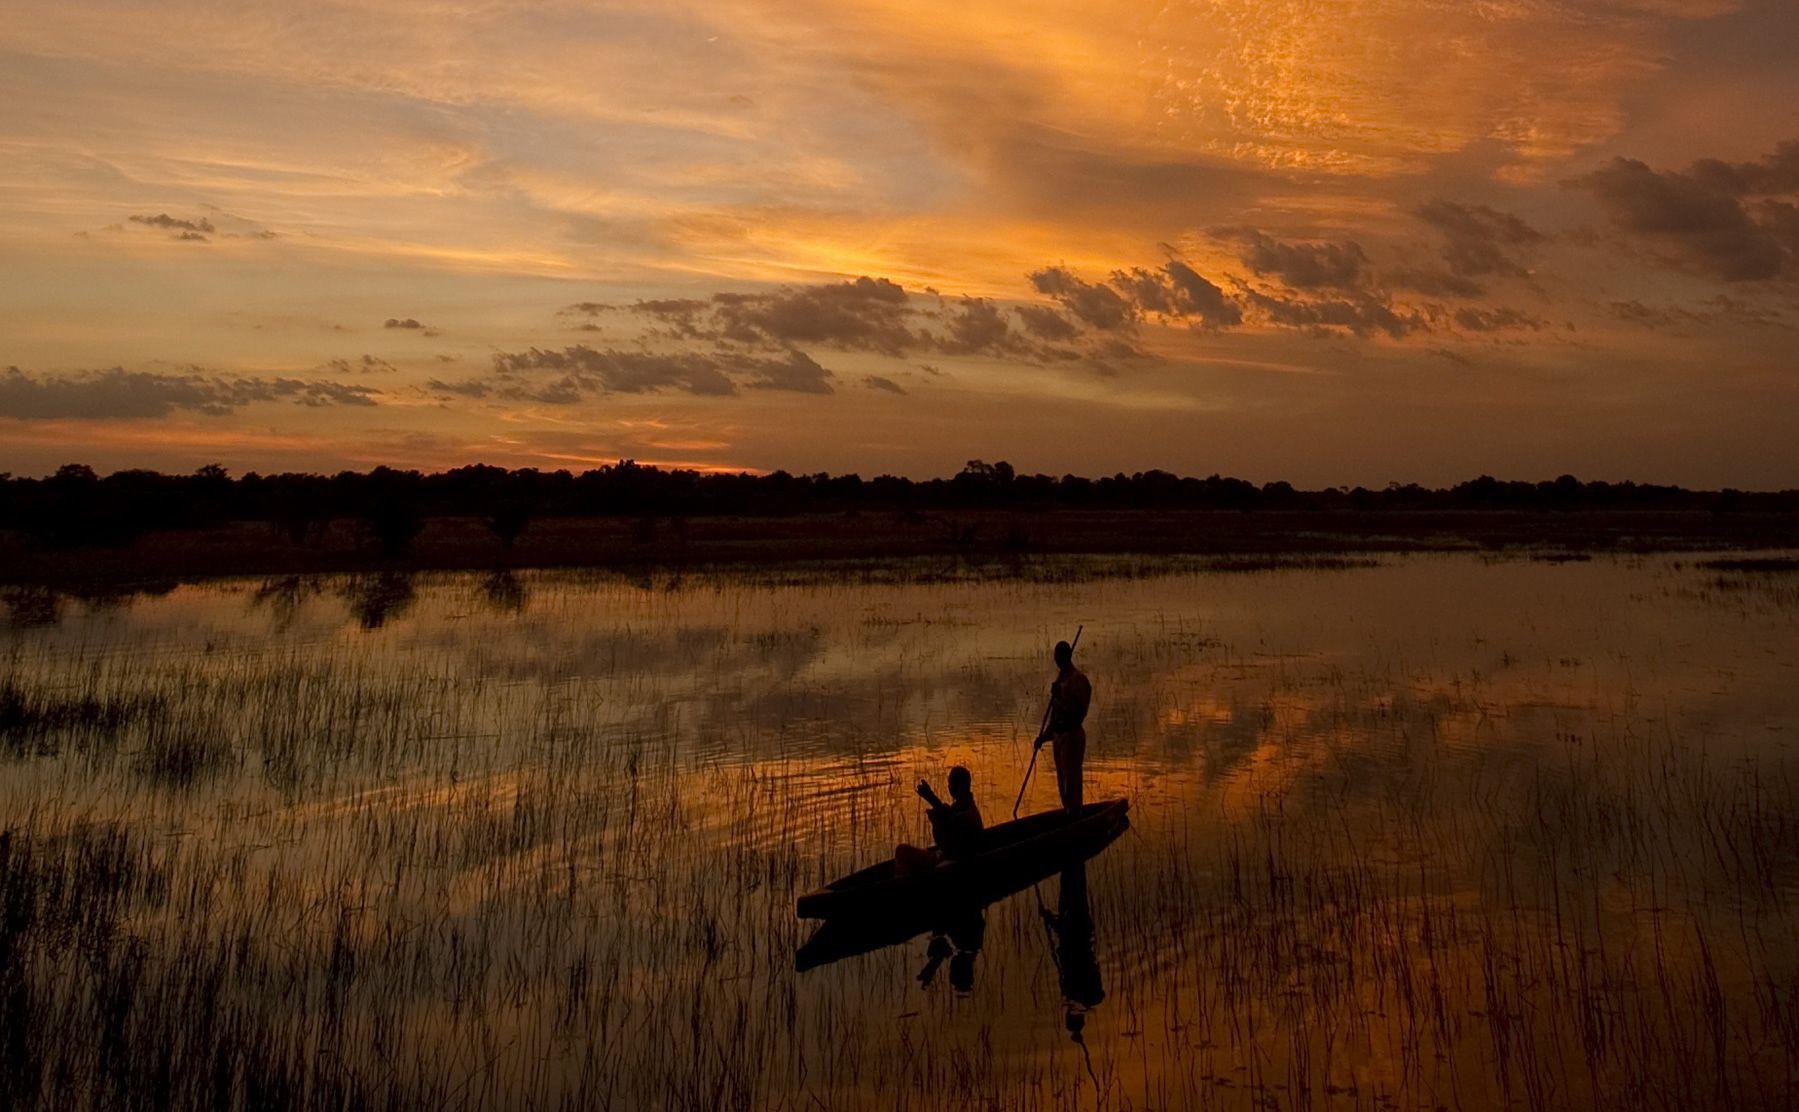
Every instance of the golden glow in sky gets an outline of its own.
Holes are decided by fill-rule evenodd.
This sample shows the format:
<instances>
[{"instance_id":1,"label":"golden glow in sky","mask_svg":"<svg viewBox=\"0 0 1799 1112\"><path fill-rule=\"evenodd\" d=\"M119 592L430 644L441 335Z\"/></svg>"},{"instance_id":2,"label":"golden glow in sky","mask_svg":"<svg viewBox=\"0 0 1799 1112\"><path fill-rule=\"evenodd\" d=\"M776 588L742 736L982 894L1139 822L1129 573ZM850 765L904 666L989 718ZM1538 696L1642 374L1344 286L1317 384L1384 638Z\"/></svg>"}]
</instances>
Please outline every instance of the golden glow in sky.
<instances>
[{"instance_id":1,"label":"golden glow in sky","mask_svg":"<svg viewBox=\"0 0 1799 1112\"><path fill-rule=\"evenodd\" d=\"M1058 473L1164 468L1317 484L1577 474L1713 485L1799 486L1799 365L1799 10L1783 0L1179 0L1158 4L858 0L706 3L237 3L13 0L0 20L0 469L35 474L69 461L183 470L217 460L236 470L491 463L575 469L620 456L697 466L944 473L977 456Z\"/></svg>"}]
</instances>

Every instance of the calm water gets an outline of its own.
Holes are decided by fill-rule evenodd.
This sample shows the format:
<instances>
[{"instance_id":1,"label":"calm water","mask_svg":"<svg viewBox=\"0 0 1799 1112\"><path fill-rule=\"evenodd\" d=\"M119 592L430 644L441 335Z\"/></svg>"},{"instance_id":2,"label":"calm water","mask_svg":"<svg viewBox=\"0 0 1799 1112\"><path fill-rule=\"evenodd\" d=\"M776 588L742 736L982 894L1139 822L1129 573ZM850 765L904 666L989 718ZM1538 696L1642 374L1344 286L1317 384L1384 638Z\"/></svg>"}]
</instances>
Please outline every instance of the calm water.
<instances>
[{"instance_id":1,"label":"calm water","mask_svg":"<svg viewBox=\"0 0 1799 1112\"><path fill-rule=\"evenodd\" d=\"M792 572L631 579L565 572L230 581L111 601L11 592L0 706L0 897L0 981L9 1079L0 1103L357 1104L694 1106L1444 1107L1789 1106L1799 1098L1799 783L1799 576L1719 574L1683 556L1549 563L1442 555L1328 570L1216 571L1197 565L1043 561L1006 580L921 565L878 577ZM1051 674L1048 647L1084 624L1079 660L1093 681L1087 798L1130 797L1133 828L1086 866L1086 900L1055 876L939 940L924 936L800 973L795 896L928 835L913 782L967 764L990 822L1009 814ZM1026 795L1027 812L1054 805L1047 761Z\"/></svg>"}]
</instances>

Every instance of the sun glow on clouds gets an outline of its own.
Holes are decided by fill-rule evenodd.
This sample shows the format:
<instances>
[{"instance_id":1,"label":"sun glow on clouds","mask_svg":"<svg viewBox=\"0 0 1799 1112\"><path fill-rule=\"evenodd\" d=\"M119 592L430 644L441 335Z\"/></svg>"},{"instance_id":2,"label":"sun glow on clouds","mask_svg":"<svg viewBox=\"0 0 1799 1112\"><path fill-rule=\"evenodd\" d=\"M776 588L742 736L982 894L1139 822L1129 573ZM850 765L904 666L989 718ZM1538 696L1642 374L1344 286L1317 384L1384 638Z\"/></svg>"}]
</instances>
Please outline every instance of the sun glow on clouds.
<instances>
[{"instance_id":1,"label":"sun glow on clouds","mask_svg":"<svg viewBox=\"0 0 1799 1112\"><path fill-rule=\"evenodd\" d=\"M672 456L700 466L941 470L976 455L1088 471L1153 466L1332 482L1460 478L1451 429L1482 428L1491 471L1635 473L1639 477L1765 485L1799 462L1792 446L1699 474L1680 473L1686 375L1701 373L1755 425L1799 314L1799 234L1775 151L1799 124L1733 115L1709 128L1714 146L1677 159L1616 144L1655 135L1672 87L1706 98L1741 46L1799 35L1779 6L1684 0L1171 0L1160 4L934 0L722 0L716 3L363 3L214 5L192 0L19 0L1 11L0 253L13 279L0 294L0 368L16 364L39 392L58 376L91 385L105 368L218 368L208 375L341 376L375 403L355 415L261 402L156 428L99 418L81 439L117 465L191 466L211 458L460 462ZM844 333L695 331L633 305L823 289L864 275L906 288L908 341L867 349ZM1595 424L1641 421L1642 443L1623 453L1583 440L1546 444L1541 426L1565 418L1573 380ZM64 461L45 424L5 413L7 468L38 471ZM522 352L568 353L589 378L488 381ZM1729 191L1688 160L1770 165L1751 192ZM1715 266L1721 233L1755 248L1754 268ZM1762 75L1768 103L1799 96L1799 78ZM1182 309L1164 270L1172 259L1194 277ZM1343 449L1345 424L1367 429L1382 450ZM666 435L631 430L644 418L670 421ZM1026 277L1055 270L1062 295Z\"/></svg>"}]
</instances>

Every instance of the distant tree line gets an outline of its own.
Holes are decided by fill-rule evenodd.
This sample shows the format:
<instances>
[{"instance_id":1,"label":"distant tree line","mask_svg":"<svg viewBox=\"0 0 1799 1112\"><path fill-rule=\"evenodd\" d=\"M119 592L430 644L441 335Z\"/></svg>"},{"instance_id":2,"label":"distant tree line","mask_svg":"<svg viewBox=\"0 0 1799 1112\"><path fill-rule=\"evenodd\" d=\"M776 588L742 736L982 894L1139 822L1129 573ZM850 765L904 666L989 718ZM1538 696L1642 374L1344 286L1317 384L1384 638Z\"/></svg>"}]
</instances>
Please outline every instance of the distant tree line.
<instances>
[{"instance_id":1,"label":"distant tree line","mask_svg":"<svg viewBox=\"0 0 1799 1112\"><path fill-rule=\"evenodd\" d=\"M1302 490L1282 481L1260 485L1219 475L1196 479L1157 470L1095 478L1018 473L1007 462L972 461L953 477L921 480L885 475L866 480L857 474L711 473L646 466L630 460L580 473L472 465L432 474L378 467L368 472L231 476L215 464L184 476L132 469L101 476L87 466L71 464L42 479L0 475L0 529L23 532L49 545L118 545L150 529L199 528L228 522L262 521L303 545L334 519L357 519L385 550L403 551L431 516L480 516L503 543L511 544L534 518L565 516L674 517L884 511L1122 509L1261 511L1495 511L1674 510L1722 512L1799 512L1799 492L1702 491L1654 484L1582 482L1569 475L1543 482L1503 481L1486 476L1441 489L1414 484Z\"/></svg>"}]
</instances>

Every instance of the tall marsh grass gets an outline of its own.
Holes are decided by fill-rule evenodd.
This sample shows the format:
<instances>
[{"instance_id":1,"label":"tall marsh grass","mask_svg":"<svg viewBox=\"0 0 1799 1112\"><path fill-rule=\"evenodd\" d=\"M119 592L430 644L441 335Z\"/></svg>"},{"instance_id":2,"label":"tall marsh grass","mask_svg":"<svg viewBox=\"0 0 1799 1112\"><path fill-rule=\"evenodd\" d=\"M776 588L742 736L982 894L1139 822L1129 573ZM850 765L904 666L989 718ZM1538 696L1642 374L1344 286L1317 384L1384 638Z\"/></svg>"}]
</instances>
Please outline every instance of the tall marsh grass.
<instances>
[{"instance_id":1,"label":"tall marsh grass","mask_svg":"<svg viewBox=\"0 0 1799 1112\"><path fill-rule=\"evenodd\" d=\"M1799 716L1791 670L1799 613L1780 593L1713 601L1707 572L1650 560L1545 563L1428 558L1349 567L1139 568L1115 577L1060 564L1009 580L691 576L636 583L581 573L219 584L12 629L0 662L0 1108L724 1107L1791 1107L1799 1097L1799 792L1789 747ZM1056 907L1056 880L990 908L970 992L918 981L925 940L795 974L795 896L922 834L912 782L968 763L991 819L1002 817L1027 757L1051 642L1084 620L1083 664L1097 682L1087 796L1131 795L1134 829L1089 865L1091 910L1104 993L1073 1040L1042 910Z\"/></svg>"}]
</instances>

